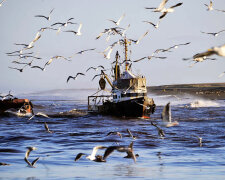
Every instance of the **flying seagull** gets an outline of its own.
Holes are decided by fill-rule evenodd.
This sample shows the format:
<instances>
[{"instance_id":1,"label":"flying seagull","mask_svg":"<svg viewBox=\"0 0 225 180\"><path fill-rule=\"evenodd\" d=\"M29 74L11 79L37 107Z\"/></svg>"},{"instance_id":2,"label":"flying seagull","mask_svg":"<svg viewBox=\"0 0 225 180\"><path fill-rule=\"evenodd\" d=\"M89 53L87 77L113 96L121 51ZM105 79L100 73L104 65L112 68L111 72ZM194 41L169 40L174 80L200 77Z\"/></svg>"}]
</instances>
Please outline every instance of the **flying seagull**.
<instances>
[{"instance_id":1,"label":"flying seagull","mask_svg":"<svg viewBox=\"0 0 225 180\"><path fill-rule=\"evenodd\" d=\"M134 160L135 163L136 161L136 157L133 150L133 142L131 142L131 143L128 147L126 146L109 146L105 151L103 158L103 160L107 160L105 159L115 150L117 150L119 152L126 152L128 156Z\"/></svg>"},{"instance_id":2,"label":"flying seagull","mask_svg":"<svg viewBox=\"0 0 225 180\"><path fill-rule=\"evenodd\" d=\"M68 58L61 56L58 55L56 56L51 57L49 61L45 63L45 67L46 65L50 65L54 59L59 59L60 58L65 60L70 61Z\"/></svg>"},{"instance_id":3,"label":"flying seagull","mask_svg":"<svg viewBox=\"0 0 225 180\"><path fill-rule=\"evenodd\" d=\"M167 14L167 13L171 13L174 12L174 8L182 5L184 3L177 3L176 5L172 6L169 8L162 11L160 12L164 13L158 18L160 19L164 18Z\"/></svg>"},{"instance_id":4,"label":"flying seagull","mask_svg":"<svg viewBox=\"0 0 225 180\"><path fill-rule=\"evenodd\" d=\"M49 21L50 21L50 16L54 9L52 9L49 14L48 16L40 15L35 15L35 17L40 17L44 18Z\"/></svg>"},{"instance_id":5,"label":"flying seagull","mask_svg":"<svg viewBox=\"0 0 225 180\"><path fill-rule=\"evenodd\" d=\"M124 14L116 21L110 19L108 20L112 22L116 25L119 26L120 22L125 16L125 14Z\"/></svg>"},{"instance_id":6,"label":"flying seagull","mask_svg":"<svg viewBox=\"0 0 225 180\"><path fill-rule=\"evenodd\" d=\"M158 135L161 137L165 137L164 131L151 121L151 125L152 125L156 127L158 131Z\"/></svg>"},{"instance_id":7,"label":"flying seagull","mask_svg":"<svg viewBox=\"0 0 225 180\"><path fill-rule=\"evenodd\" d=\"M64 26L65 27L69 24L76 24L78 23L74 23L70 21L74 19L75 18L70 18L65 22L58 22L51 25L51 26L60 25L62 26L60 27Z\"/></svg>"},{"instance_id":8,"label":"flying seagull","mask_svg":"<svg viewBox=\"0 0 225 180\"><path fill-rule=\"evenodd\" d=\"M155 28L157 29L159 26L160 21L156 24L153 23L149 21L142 21L149 24L150 24Z\"/></svg>"},{"instance_id":9,"label":"flying seagull","mask_svg":"<svg viewBox=\"0 0 225 180\"><path fill-rule=\"evenodd\" d=\"M210 5L204 4L207 8L208 12L209 11L213 10L213 4L211 0L209 4Z\"/></svg>"},{"instance_id":10,"label":"flying seagull","mask_svg":"<svg viewBox=\"0 0 225 180\"><path fill-rule=\"evenodd\" d=\"M168 127L175 126L179 124L177 121L172 122L171 113L171 111L170 102L168 103L164 106L161 116L162 116L162 119L166 127Z\"/></svg>"},{"instance_id":11,"label":"flying seagull","mask_svg":"<svg viewBox=\"0 0 225 180\"><path fill-rule=\"evenodd\" d=\"M2 0L0 4L0 8L1 7L3 3L5 0Z\"/></svg>"},{"instance_id":12,"label":"flying seagull","mask_svg":"<svg viewBox=\"0 0 225 180\"><path fill-rule=\"evenodd\" d=\"M196 135L192 135L193 137L197 137L199 144L200 147L202 147L202 137L200 137Z\"/></svg>"},{"instance_id":13,"label":"flying seagull","mask_svg":"<svg viewBox=\"0 0 225 180\"><path fill-rule=\"evenodd\" d=\"M103 156L98 155L96 156L97 151L100 149L105 149L108 147L102 146L95 146L92 151L91 155L86 156L86 159L88 159L92 161L101 162L107 162L101 157ZM83 155L87 155L84 153L78 153L76 157L75 156L75 161L79 160Z\"/></svg>"},{"instance_id":14,"label":"flying seagull","mask_svg":"<svg viewBox=\"0 0 225 180\"><path fill-rule=\"evenodd\" d=\"M68 82L71 78L75 80L77 79L78 75L82 75L85 76L85 74L83 73L78 72L75 76L69 76L67 79L67 84Z\"/></svg>"},{"instance_id":15,"label":"flying seagull","mask_svg":"<svg viewBox=\"0 0 225 180\"><path fill-rule=\"evenodd\" d=\"M158 7L157 8L155 7L149 7L151 8L147 7L144 9L154 9L153 13L154 12L162 12L165 8L165 6L168 1L169 0L162 0L162 1Z\"/></svg>"},{"instance_id":16,"label":"flying seagull","mask_svg":"<svg viewBox=\"0 0 225 180\"><path fill-rule=\"evenodd\" d=\"M25 159L25 161L30 167L35 168L34 166L35 164L39 159L39 157L37 158L33 161L32 160L32 164L28 159L29 155L31 151L36 150L38 149L35 147L27 147L28 150L26 151L24 161Z\"/></svg>"},{"instance_id":17,"label":"flying seagull","mask_svg":"<svg viewBox=\"0 0 225 180\"><path fill-rule=\"evenodd\" d=\"M44 126L47 132L49 133L53 133L54 132L50 130L47 123L45 122L44 121Z\"/></svg>"},{"instance_id":18,"label":"flying seagull","mask_svg":"<svg viewBox=\"0 0 225 180\"><path fill-rule=\"evenodd\" d=\"M45 67L43 68L39 66L31 66L31 68L35 68L39 69L43 71L45 71Z\"/></svg>"},{"instance_id":19,"label":"flying seagull","mask_svg":"<svg viewBox=\"0 0 225 180\"><path fill-rule=\"evenodd\" d=\"M219 78L221 78L223 75L224 77L225 71L221 73L218 77Z\"/></svg>"},{"instance_id":20,"label":"flying seagull","mask_svg":"<svg viewBox=\"0 0 225 180\"><path fill-rule=\"evenodd\" d=\"M116 135L120 137L122 140L122 134L120 132L116 132L113 131L109 132L106 136L112 135Z\"/></svg>"},{"instance_id":21,"label":"flying seagull","mask_svg":"<svg viewBox=\"0 0 225 180\"><path fill-rule=\"evenodd\" d=\"M74 34L79 36L82 35L81 30L82 26L82 22L79 26L77 31L69 30L63 32L70 32L74 33Z\"/></svg>"},{"instance_id":22,"label":"flying seagull","mask_svg":"<svg viewBox=\"0 0 225 180\"><path fill-rule=\"evenodd\" d=\"M133 136L133 135L129 129L127 129L127 131L129 135L129 137L133 138L131 139L136 139L136 136Z\"/></svg>"},{"instance_id":23,"label":"flying seagull","mask_svg":"<svg viewBox=\"0 0 225 180\"><path fill-rule=\"evenodd\" d=\"M34 118L36 116L42 116L46 118L50 118L48 115L41 112L39 112L31 116L28 120L30 120Z\"/></svg>"},{"instance_id":24,"label":"flying seagull","mask_svg":"<svg viewBox=\"0 0 225 180\"><path fill-rule=\"evenodd\" d=\"M219 35L219 33L224 32L225 30L222 30L218 32L211 32L213 33L209 32L210 33L206 32L200 31L202 33L211 35L215 36L215 37Z\"/></svg>"},{"instance_id":25,"label":"flying seagull","mask_svg":"<svg viewBox=\"0 0 225 180\"><path fill-rule=\"evenodd\" d=\"M135 44L139 44L140 40L142 40L149 32L150 31L146 31L138 40L134 40L130 39L130 41L134 42Z\"/></svg>"},{"instance_id":26,"label":"flying seagull","mask_svg":"<svg viewBox=\"0 0 225 180\"><path fill-rule=\"evenodd\" d=\"M99 69L97 68L102 68L104 71L105 68L101 65L100 65L96 67L89 67L86 71L87 73L90 69L94 69L96 71Z\"/></svg>"},{"instance_id":27,"label":"flying seagull","mask_svg":"<svg viewBox=\"0 0 225 180\"><path fill-rule=\"evenodd\" d=\"M18 70L19 72L23 72L23 71L26 66L29 66L27 65L26 65L22 68L9 67L7 68Z\"/></svg>"},{"instance_id":28,"label":"flying seagull","mask_svg":"<svg viewBox=\"0 0 225 180\"><path fill-rule=\"evenodd\" d=\"M207 50L207 51L200 53L195 54L193 57L194 59L197 58L210 56L216 54L216 55L225 57L225 43L224 45L217 47L218 46L212 47L213 48Z\"/></svg>"}]
</instances>

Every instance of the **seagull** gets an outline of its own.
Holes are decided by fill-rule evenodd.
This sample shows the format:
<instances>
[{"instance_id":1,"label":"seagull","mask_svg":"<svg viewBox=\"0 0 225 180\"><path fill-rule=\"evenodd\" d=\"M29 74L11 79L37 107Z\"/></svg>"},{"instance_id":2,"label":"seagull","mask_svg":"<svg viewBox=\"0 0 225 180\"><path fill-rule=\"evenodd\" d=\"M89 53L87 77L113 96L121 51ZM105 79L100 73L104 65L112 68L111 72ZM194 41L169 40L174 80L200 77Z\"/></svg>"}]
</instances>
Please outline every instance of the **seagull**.
<instances>
[{"instance_id":1,"label":"seagull","mask_svg":"<svg viewBox=\"0 0 225 180\"><path fill-rule=\"evenodd\" d=\"M41 112L39 112L31 116L28 120L30 120L34 118L36 116L42 116L46 118L50 118L48 115Z\"/></svg>"},{"instance_id":2,"label":"seagull","mask_svg":"<svg viewBox=\"0 0 225 180\"><path fill-rule=\"evenodd\" d=\"M101 162L107 162L101 157L103 156L98 155L96 156L97 151L100 149L105 149L108 147L102 146L95 146L92 151L91 155L86 156L86 159L88 159L92 161ZM83 153L78 153L76 157L75 156L75 161L79 160L83 155L87 155Z\"/></svg>"},{"instance_id":3,"label":"seagull","mask_svg":"<svg viewBox=\"0 0 225 180\"><path fill-rule=\"evenodd\" d=\"M153 13L154 12L162 12L163 9L165 9L165 6L168 1L169 0L162 0L162 1L158 7L159 8L153 7L149 8L149 7L144 8L147 9L154 9Z\"/></svg>"},{"instance_id":4,"label":"seagull","mask_svg":"<svg viewBox=\"0 0 225 180\"><path fill-rule=\"evenodd\" d=\"M85 74L79 72L74 76L69 76L67 79L67 84L68 82L71 78L75 80L77 79L78 75L82 75L85 76Z\"/></svg>"},{"instance_id":5,"label":"seagull","mask_svg":"<svg viewBox=\"0 0 225 180\"><path fill-rule=\"evenodd\" d=\"M97 76L101 76L103 74L99 74L95 75L92 79L92 82Z\"/></svg>"},{"instance_id":6,"label":"seagull","mask_svg":"<svg viewBox=\"0 0 225 180\"><path fill-rule=\"evenodd\" d=\"M206 34L212 35L216 37L216 36L220 35L218 34L225 31L225 30L221 30L221 31L213 33L210 33L209 31L209 33L201 31L199 32Z\"/></svg>"},{"instance_id":7,"label":"seagull","mask_svg":"<svg viewBox=\"0 0 225 180\"><path fill-rule=\"evenodd\" d=\"M62 26L60 27L64 26L65 27L69 24L76 24L78 23L74 23L70 21L74 19L75 18L69 18L65 23L59 22L55 23L50 26L53 26L58 25L58 24Z\"/></svg>"},{"instance_id":8,"label":"seagull","mask_svg":"<svg viewBox=\"0 0 225 180\"><path fill-rule=\"evenodd\" d=\"M52 9L49 14L48 16L41 15L37 15L34 17L42 17L49 21L50 21L50 16L54 9Z\"/></svg>"},{"instance_id":9,"label":"seagull","mask_svg":"<svg viewBox=\"0 0 225 180\"><path fill-rule=\"evenodd\" d=\"M192 42L186 42L188 43L184 43L178 44L168 48L167 51L169 51L171 49L177 49L179 46L184 45L188 45Z\"/></svg>"},{"instance_id":10,"label":"seagull","mask_svg":"<svg viewBox=\"0 0 225 180\"><path fill-rule=\"evenodd\" d=\"M175 126L179 124L177 121L172 122L171 113L171 111L170 102L168 103L164 106L161 116L162 116L163 123L164 122L166 127L168 127Z\"/></svg>"},{"instance_id":11,"label":"seagull","mask_svg":"<svg viewBox=\"0 0 225 180\"><path fill-rule=\"evenodd\" d=\"M43 71L45 71L45 67L43 68L39 66L31 66L31 68L37 68Z\"/></svg>"},{"instance_id":12,"label":"seagull","mask_svg":"<svg viewBox=\"0 0 225 180\"><path fill-rule=\"evenodd\" d=\"M132 62L138 62L143 60L147 58L150 60L150 59L154 57L154 58L165 59L168 57L163 57L155 56L151 55L153 56L147 56L134 61Z\"/></svg>"},{"instance_id":13,"label":"seagull","mask_svg":"<svg viewBox=\"0 0 225 180\"><path fill-rule=\"evenodd\" d=\"M131 24L129 24L122 33L122 35L120 36L124 37L127 30L129 29L130 25Z\"/></svg>"},{"instance_id":14,"label":"seagull","mask_svg":"<svg viewBox=\"0 0 225 180\"><path fill-rule=\"evenodd\" d=\"M199 141L199 146L202 147L202 137L200 137L196 135L192 135L193 137L197 137Z\"/></svg>"},{"instance_id":15,"label":"seagull","mask_svg":"<svg viewBox=\"0 0 225 180\"><path fill-rule=\"evenodd\" d=\"M49 133L53 133L54 132L50 130L46 122L44 122L44 126L47 132Z\"/></svg>"},{"instance_id":16,"label":"seagull","mask_svg":"<svg viewBox=\"0 0 225 180\"><path fill-rule=\"evenodd\" d=\"M10 166L12 164L8 164L6 163L0 162L0 166Z\"/></svg>"},{"instance_id":17,"label":"seagull","mask_svg":"<svg viewBox=\"0 0 225 180\"><path fill-rule=\"evenodd\" d=\"M27 63L25 63L17 61L12 61L12 63L19 64L25 64L29 66L31 66L33 61L35 60L33 60Z\"/></svg>"},{"instance_id":18,"label":"seagull","mask_svg":"<svg viewBox=\"0 0 225 180\"><path fill-rule=\"evenodd\" d=\"M117 150L119 152L126 152L130 158L131 157L134 161L135 163L136 161L136 157L133 151L133 142L131 142L131 143L128 147L124 146L109 146L105 151L103 158L103 160L107 160L105 159L115 150Z\"/></svg>"},{"instance_id":19,"label":"seagull","mask_svg":"<svg viewBox=\"0 0 225 180\"><path fill-rule=\"evenodd\" d=\"M59 30L54 28L48 27L42 27L44 28L40 28L39 31L39 32L43 32L47 29L55 30Z\"/></svg>"},{"instance_id":20,"label":"seagull","mask_svg":"<svg viewBox=\"0 0 225 180\"><path fill-rule=\"evenodd\" d=\"M120 22L125 16L125 14L124 14L116 21L109 19L108 20L112 22L116 25L119 26Z\"/></svg>"},{"instance_id":21,"label":"seagull","mask_svg":"<svg viewBox=\"0 0 225 180\"><path fill-rule=\"evenodd\" d=\"M47 62L46 62L45 66L48 65L50 65L54 59L58 59L61 58L65 60L70 61L69 59L62 56L57 56L59 55L51 57L49 61Z\"/></svg>"},{"instance_id":22,"label":"seagull","mask_svg":"<svg viewBox=\"0 0 225 180\"><path fill-rule=\"evenodd\" d=\"M70 58L71 58L77 54L84 54L84 52L91 51L95 50L97 48L94 48L90 49L82 50L69 57Z\"/></svg>"},{"instance_id":23,"label":"seagull","mask_svg":"<svg viewBox=\"0 0 225 180\"><path fill-rule=\"evenodd\" d=\"M18 70L19 72L23 72L24 68L29 65L25 65L24 67L20 69L18 68L13 67L9 67L7 68Z\"/></svg>"},{"instance_id":24,"label":"seagull","mask_svg":"<svg viewBox=\"0 0 225 180\"><path fill-rule=\"evenodd\" d=\"M96 71L99 69L97 68L102 68L104 71L105 68L101 65L97 66L96 68L94 67L89 67L86 71L87 73L90 69L94 69Z\"/></svg>"},{"instance_id":25,"label":"seagull","mask_svg":"<svg viewBox=\"0 0 225 180\"><path fill-rule=\"evenodd\" d=\"M0 8L1 7L3 3L5 0L2 0L0 4Z\"/></svg>"},{"instance_id":26,"label":"seagull","mask_svg":"<svg viewBox=\"0 0 225 180\"><path fill-rule=\"evenodd\" d=\"M210 5L204 4L208 9L206 10L210 11L213 10L213 6L212 8L213 4L211 0L209 4Z\"/></svg>"},{"instance_id":27,"label":"seagull","mask_svg":"<svg viewBox=\"0 0 225 180\"><path fill-rule=\"evenodd\" d=\"M133 136L133 135L129 129L127 129L127 131L129 135L129 137L133 138L131 139L136 139L136 136Z\"/></svg>"},{"instance_id":28,"label":"seagull","mask_svg":"<svg viewBox=\"0 0 225 180\"><path fill-rule=\"evenodd\" d=\"M165 137L164 131L151 121L151 125L152 125L156 127L158 131L158 135L161 137Z\"/></svg>"},{"instance_id":29,"label":"seagull","mask_svg":"<svg viewBox=\"0 0 225 180\"><path fill-rule=\"evenodd\" d=\"M113 35L118 34L122 36L121 30L124 30L124 28L117 27L113 27L113 28L106 29L102 32L96 37L96 40L100 38L102 35L107 33L109 35Z\"/></svg>"},{"instance_id":30,"label":"seagull","mask_svg":"<svg viewBox=\"0 0 225 180\"><path fill-rule=\"evenodd\" d=\"M112 135L113 134L114 135L118 135L122 140L122 134L120 132L116 132L110 131L112 132L109 132L106 136Z\"/></svg>"},{"instance_id":31,"label":"seagull","mask_svg":"<svg viewBox=\"0 0 225 180\"><path fill-rule=\"evenodd\" d=\"M155 28L157 29L159 26L160 21L156 24L153 23L149 21L142 21L149 24L150 24Z\"/></svg>"},{"instance_id":32,"label":"seagull","mask_svg":"<svg viewBox=\"0 0 225 180\"><path fill-rule=\"evenodd\" d=\"M197 58L203 57L206 56L210 56L216 54L216 55L225 57L225 43L224 45L217 47L218 46L213 47L210 49L209 49L206 51L202 53L195 54L193 57L194 59Z\"/></svg>"},{"instance_id":33,"label":"seagull","mask_svg":"<svg viewBox=\"0 0 225 180\"><path fill-rule=\"evenodd\" d=\"M224 77L225 71L221 73L218 77L219 78L221 78L223 75Z\"/></svg>"},{"instance_id":34,"label":"seagull","mask_svg":"<svg viewBox=\"0 0 225 180\"><path fill-rule=\"evenodd\" d=\"M26 151L24 161L25 159L25 161L30 167L35 168L34 166L35 164L39 159L39 157L37 158L33 161L32 162L31 164L30 161L28 159L30 152L34 150L38 150L37 149L36 147L27 147L28 150Z\"/></svg>"},{"instance_id":35,"label":"seagull","mask_svg":"<svg viewBox=\"0 0 225 180\"><path fill-rule=\"evenodd\" d=\"M135 44L139 44L140 40L142 40L149 32L150 31L146 31L138 40L134 40L130 39L130 41L134 42Z\"/></svg>"},{"instance_id":36,"label":"seagull","mask_svg":"<svg viewBox=\"0 0 225 180\"><path fill-rule=\"evenodd\" d=\"M165 17L167 13L171 13L175 11L174 10L173 8L177 7L182 5L184 3L177 3L176 5L172 6L169 8L162 11L160 12L164 13L158 18L161 19Z\"/></svg>"},{"instance_id":37,"label":"seagull","mask_svg":"<svg viewBox=\"0 0 225 180\"><path fill-rule=\"evenodd\" d=\"M69 30L63 32L70 32L74 33L74 34L79 36L82 35L81 30L82 26L82 22L79 26L77 31Z\"/></svg>"}]
</instances>

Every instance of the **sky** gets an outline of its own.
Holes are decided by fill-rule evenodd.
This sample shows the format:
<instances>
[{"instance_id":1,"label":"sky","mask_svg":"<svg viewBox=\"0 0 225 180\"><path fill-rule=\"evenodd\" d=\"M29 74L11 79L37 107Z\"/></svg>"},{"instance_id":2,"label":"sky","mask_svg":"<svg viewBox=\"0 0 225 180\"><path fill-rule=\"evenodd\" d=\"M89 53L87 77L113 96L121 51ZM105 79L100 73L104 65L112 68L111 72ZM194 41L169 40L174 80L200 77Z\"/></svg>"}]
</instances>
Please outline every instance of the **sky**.
<instances>
[{"instance_id":1,"label":"sky","mask_svg":"<svg viewBox=\"0 0 225 180\"><path fill-rule=\"evenodd\" d=\"M111 64L115 59L115 54L118 49L122 60L124 58L123 47L117 46L113 49L110 59L105 59L101 53L111 44L122 37L116 36L112 36L107 43L105 34L97 40L95 39L104 29L116 26L107 19L118 20L124 13L125 16L120 23L119 27L126 28L130 23L130 27L127 31L126 36L131 39L137 39L147 31L150 32L140 41L139 45L133 44L128 48L132 53L128 56L132 61L146 56L150 56L156 49L163 48L168 48L176 44L191 42L189 45L179 47L171 52L157 54L160 56L166 56L166 59L158 59L144 60L137 63L133 63L132 68L134 74L146 76L148 86L166 85L173 84L208 83L225 82L225 76L218 78L219 74L225 71L225 58L214 55L215 61L206 61L198 63L191 67L192 61L184 61L183 58L188 58L199 52L203 52L214 46L222 46L225 42L225 32L223 32L216 37L206 34L201 33L200 31L209 32L216 32L225 29L225 13L213 10L207 12L207 7L203 4L209 4L209 0L169 0L165 7L169 7L183 1L182 6L176 7L174 12L168 14L161 21L157 30L151 25L142 21L149 21L157 23L161 14L144 9L147 7L158 7L161 0L65 0L6 0L0 8L0 93L6 93L10 90L14 92L25 92L58 89L67 89L98 88L98 78L92 81L93 76L101 72L92 70L85 72L91 66L103 65L107 69L111 68ZM61 32L57 34L55 30L47 30L41 33L41 38L33 44L35 47L25 52L32 52L42 59L32 61L32 65L43 66L52 57L57 55L68 57L82 50L96 48L94 51L89 51L83 54L74 56L71 61L60 59L55 60L43 71L31 68L27 66L22 73L17 70L8 68L11 67L22 68L24 65L15 64L11 62L19 59L16 57L9 57L6 53L20 50L22 46L15 45L15 43L22 43L29 44L34 38L39 29L43 27L48 27L57 22L64 22L70 18L75 18L71 21L78 24L70 24L61 31L72 30L77 31L79 24L82 23L81 36L77 36L72 33ZM225 9L225 0L213 0L213 6L218 9ZM67 83L68 76L74 76L79 72L85 73L85 76L80 76L75 80L71 80ZM35 17L35 15L47 15L54 8L50 21L39 17ZM20 62L28 62L33 59L21 59Z\"/></svg>"}]
</instances>

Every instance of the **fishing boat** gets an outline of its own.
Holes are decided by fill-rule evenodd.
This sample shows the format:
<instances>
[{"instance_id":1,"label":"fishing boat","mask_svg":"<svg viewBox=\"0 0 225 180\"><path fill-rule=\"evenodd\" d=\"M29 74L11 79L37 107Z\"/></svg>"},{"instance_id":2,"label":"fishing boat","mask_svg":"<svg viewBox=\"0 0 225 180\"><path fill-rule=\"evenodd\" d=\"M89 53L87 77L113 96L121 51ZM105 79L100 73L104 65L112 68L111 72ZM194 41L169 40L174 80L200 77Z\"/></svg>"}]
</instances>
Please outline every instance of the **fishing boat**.
<instances>
[{"instance_id":1,"label":"fishing boat","mask_svg":"<svg viewBox=\"0 0 225 180\"><path fill-rule=\"evenodd\" d=\"M136 117L149 118L151 114L153 114L155 110L156 106L153 99L147 96L146 80L145 76L135 75L132 72L131 65L128 60L127 56L128 48L128 41L126 38L122 41L125 47L125 61L124 59L125 67L122 73L121 65L118 61L119 55L117 50L116 57L115 65L113 67L113 72L112 77L113 81L111 82L107 74L102 70L100 78L99 83L101 90L105 90L106 83L105 78L111 87L110 95L95 95L88 96L88 112L94 113L124 117L122 116L129 117Z\"/></svg>"},{"instance_id":2,"label":"fishing boat","mask_svg":"<svg viewBox=\"0 0 225 180\"><path fill-rule=\"evenodd\" d=\"M10 114L18 116L24 116L28 117L33 115L33 106L31 102L27 99L9 98L10 99L6 99L0 100L0 114Z\"/></svg>"}]
</instances>

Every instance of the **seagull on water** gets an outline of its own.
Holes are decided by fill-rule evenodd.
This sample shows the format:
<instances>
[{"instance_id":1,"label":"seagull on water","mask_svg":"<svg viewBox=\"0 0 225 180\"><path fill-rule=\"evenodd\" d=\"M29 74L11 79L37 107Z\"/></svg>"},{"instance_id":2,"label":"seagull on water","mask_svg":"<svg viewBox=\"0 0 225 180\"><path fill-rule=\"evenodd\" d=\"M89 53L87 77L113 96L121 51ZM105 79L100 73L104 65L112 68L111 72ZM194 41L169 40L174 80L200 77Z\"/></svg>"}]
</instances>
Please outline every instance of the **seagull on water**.
<instances>
[{"instance_id":1,"label":"seagull on water","mask_svg":"<svg viewBox=\"0 0 225 180\"><path fill-rule=\"evenodd\" d=\"M34 166L35 164L39 159L39 157L37 158L33 161L32 160L32 164L28 159L29 155L31 151L36 150L38 149L35 147L27 147L28 150L26 151L24 161L25 159L25 161L30 167L35 168Z\"/></svg>"},{"instance_id":2,"label":"seagull on water","mask_svg":"<svg viewBox=\"0 0 225 180\"><path fill-rule=\"evenodd\" d=\"M35 17L42 17L49 21L50 21L50 16L54 9L52 9L49 14L48 16L40 15L35 15Z\"/></svg>"},{"instance_id":3,"label":"seagull on water","mask_svg":"<svg viewBox=\"0 0 225 180\"><path fill-rule=\"evenodd\" d=\"M101 157L103 156L98 155L96 156L97 151L100 149L105 149L108 147L102 146L95 146L92 151L91 155L87 155L84 153L78 153L76 157L75 156L75 161L79 160L83 155L86 155L86 159L88 159L92 161L101 162L107 162Z\"/></svg>"},{"instance_id":4,"label":"seagull on water","mask_svg":"<svg viewBox=\"0 0 225 180\"><path fill-rule=\"evenodd\" d=\"M128 157L133 159L135 163L136 161L136 155L134 154L133 147L133 142L131 142L131 143L128 147L126 146L109 146L105 151L103 158L103 160L107 160L105 159L115 150L117 150L119 152L126 152L127 154L128 155L124 157L128 158Z\"/></svg>"},{"instance_id":5,"label":"seagull on water","mask_svg":"<svg viewBox=\"0 0 225 180\"><path fill-rule=\"evenodd\" d=\"M82 24L81 22L80 24L77 31L69 30L63 32L70 32L74 33L74 34L79 36L83 34L81 32Z\"/></svg>"},{"instance_id":6,"label":"seagull on water","mask_svg":"<svg viewBox=\"0 0 225 180\"><path fill-rule=\"evenodd\" d=\"M172 122L171 114L171 110L170 103L171 102L167 103L164 107L161 115L162 119L165 124L166 128L167 127L175 126L179 124L177 121Z\"/></svg>"},{"instance_id":7,"label":"seagull on water","mask_svg":"<svg viewBox=\"0 0 225 180\"><path fill-rule=\"evenodd\" d=\"M224 32L225 30L222 30L218 32L211 32L213 33L209 32L210 33L206 32L200 31L202 33L211 35L215 36L215 37L219 35L219 33Z\"/></svg>"},{"instance_id":8,"label":"seagull on water","mask_svg":"<svg viewBox=\"0 0 225 180\"><path fill-rule=\"evenodd\" d=\"M78 75L82 75L85 76L85 74L83 73L78 72L75 76L69 76L67 79L67 84L68 82L71 78L75 80L77 79Z\"/></svg>"},{"instance_id":9,"label":"seagull on water","mask_svg":"<svg viewBox=\"0 0 225 180\"><path fill-rule=\"evenodd\" d=\"M111 20L113 19L107 19L112 22L116 25L119 26L120 22L125 16L125 14L123 14L117 21Z\"/></svg>"}]
</instances>

